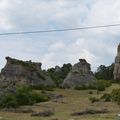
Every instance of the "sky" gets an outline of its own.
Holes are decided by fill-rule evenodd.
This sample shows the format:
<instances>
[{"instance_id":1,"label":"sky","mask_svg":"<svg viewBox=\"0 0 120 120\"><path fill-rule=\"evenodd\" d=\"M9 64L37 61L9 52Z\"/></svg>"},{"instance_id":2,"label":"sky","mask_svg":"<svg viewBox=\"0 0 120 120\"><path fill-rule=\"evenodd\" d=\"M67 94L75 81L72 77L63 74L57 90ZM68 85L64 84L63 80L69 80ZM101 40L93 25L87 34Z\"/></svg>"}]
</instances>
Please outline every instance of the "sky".
<instances>
[{"instance_id":1,"label":"sky","mask_svg":"<svg viewBox=\"0 0 120 120\"><path fill-rule=\"evenodd\" d=\"M119 43L120 39L120 26L117 27L92 29L73 31L60 32L46 33L28 34L20 35L12 35L0 36L0 69L4 67L6 63L5 57L8 56L19 59L24 60L31 60L35 62L42 62L42 67L44 70L57 65L61 66L65 63L70 63L74 64L79 61L80 57L86 59L91 65L93 71L95 71L99 65L109 65L114 62L115 57L117 53L116 49ZM33 31L40 30L48 30L55 29L72 28L90 26L102 25L115 24L120 24L120 0L0 0L0 33L13 32Z\"/></svg>"}]
</instances>

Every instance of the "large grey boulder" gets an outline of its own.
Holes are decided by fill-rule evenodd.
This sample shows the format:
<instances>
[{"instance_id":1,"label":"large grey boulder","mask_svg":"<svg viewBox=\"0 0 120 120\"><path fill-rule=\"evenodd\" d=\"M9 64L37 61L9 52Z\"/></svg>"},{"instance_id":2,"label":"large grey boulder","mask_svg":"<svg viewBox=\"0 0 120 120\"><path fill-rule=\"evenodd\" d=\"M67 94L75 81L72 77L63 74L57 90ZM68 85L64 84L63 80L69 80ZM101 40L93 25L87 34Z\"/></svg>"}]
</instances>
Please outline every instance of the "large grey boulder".
<instances>
[{"instance_id":1,"label":"large grey boulder","mask_svg":"<svg viewBox=\"0 0 120 120\"><path fill-rule=\"evenodd\" d=\"M91 83L94 79L95 81L95 78L92 71L91 70L89 62L88 64L87 61L84 59L80 59L78 63L77 63L73 66L71 71L70 71L68 75L64 81L63 86L65 88L73 88L77 86L85 85Z\"/></svg>"},{"instance_id":2,"label":"large grey boulder","mask_svg":"<svg viewBox=\"0 0 120 120\"><path fill-rule=\"evenodd\" d=\"M114 73L114 79L116 80L120 80L120 45L119 43L117 50L117 55L115 59L114 70L113 75Z\"/></svg>"},{"instance_id":3,"label":"large grey boulder","mask_svg":"<svg viewBox=\"0 0 120 120\"><path fill-rule=\"evenodd\" d=\"M15 59L8 57L6 57L7 62L5 66L1 71L0 80L0 85L7 86L14 86L18 84L18 85L21 84L27 84L33 86L41 86L39 85L48 86L54 86L54 82L52 80L45 72L41 70L41 65L43 64L39 63L38 63L30 61L23 61Z\"/></svg>"}]
</instances>

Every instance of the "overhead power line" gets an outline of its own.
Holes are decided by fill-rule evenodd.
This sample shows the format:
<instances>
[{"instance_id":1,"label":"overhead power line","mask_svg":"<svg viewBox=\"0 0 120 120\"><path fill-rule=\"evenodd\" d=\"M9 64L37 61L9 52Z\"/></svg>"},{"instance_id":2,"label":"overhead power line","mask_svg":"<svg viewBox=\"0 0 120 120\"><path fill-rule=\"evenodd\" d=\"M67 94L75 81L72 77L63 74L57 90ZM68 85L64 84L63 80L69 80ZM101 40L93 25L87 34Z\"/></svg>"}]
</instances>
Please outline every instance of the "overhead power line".
<instances>
[{"instance_id":1,"label":"overhead power line","mask_svg":"<svg viewBox=\"0 0 120 120\"><path fill-rule=\"evenodd\" d=\"M120 24L110 24L106 25L94 26L77 27L75 28L69 28L57 29L45 30L31 31L15 32L1 33L0 34L1 35L11 35L24 34L31 34L40 33L44 33L57 32L71 31L81 30L90 29L104 28L111 27L115 27L120 26Z\"/></svg>"}]
</instances>

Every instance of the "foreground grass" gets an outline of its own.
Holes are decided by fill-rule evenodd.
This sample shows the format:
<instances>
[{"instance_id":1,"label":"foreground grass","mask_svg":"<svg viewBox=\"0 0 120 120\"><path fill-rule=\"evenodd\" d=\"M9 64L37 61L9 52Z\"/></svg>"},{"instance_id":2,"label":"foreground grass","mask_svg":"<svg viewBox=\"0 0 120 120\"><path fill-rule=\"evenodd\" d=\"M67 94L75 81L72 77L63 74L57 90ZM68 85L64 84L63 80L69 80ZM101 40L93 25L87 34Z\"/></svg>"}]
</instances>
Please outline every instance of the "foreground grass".
<instances>
[{"instance_id":1,"label":"foreground grass","mask_svg":"<svg viewBox=\"0 0 120 120\"><path fill-rule=\"evenodd\" d=\"M31 117L29 113L28 114L18 113L4 112L0 111L0 117L1 117L5 118L2 120L53 120L56 118L59 120L115 120L118 113L120 113L120 105L119 107L116 103L110 102L105 102L99 101L101 102L91 103L89 100L89 99L91 96L94 97L100 97L102 94L111 92L112 90L113 89L120 88L120 85L114 84L112 86L106 89L106 91L98 93L94 90L93 89L93 94L89 94L89 91L91 90L80 90L82 91L73 90L55 89L57 90L50 92L58 95L61 94L64 96L63 98L57 101L51 101L43 103L40 103L36 105L32 106L26 106L30 108L31 108L36 111L40 111L44 110L53 109L55 113L56 114L51 117ZM110 113L104 114L86 115L74 117L70 115L71 113L85 110L87 109L107 109L111 112Z\"/></svg>"}]
</instances>

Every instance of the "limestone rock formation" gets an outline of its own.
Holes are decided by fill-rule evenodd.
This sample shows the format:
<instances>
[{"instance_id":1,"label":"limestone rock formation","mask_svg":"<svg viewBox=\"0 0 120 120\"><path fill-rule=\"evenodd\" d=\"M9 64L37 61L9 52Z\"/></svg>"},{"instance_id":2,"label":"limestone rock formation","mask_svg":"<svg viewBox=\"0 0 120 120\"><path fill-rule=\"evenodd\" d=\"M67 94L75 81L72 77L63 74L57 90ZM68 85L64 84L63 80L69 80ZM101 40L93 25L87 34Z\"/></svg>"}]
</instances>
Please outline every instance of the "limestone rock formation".
<instances>
[{"instance_id":1,"label":"limestone rock formation","mask_svg":"<svg viewBox=\"0 0 120 120\"><path fill-rule=\"evenodd\" d=\"M117 50L117 55L115 59L114 70L113 75L114 73L114 79L116 80L120 80L120 45L119 43Z\"/></svg>"},{"instance_id":2,"label":"limestone rock formation","mask_svg":"<svg viewBox=\"0 0 120 120\"><path fill-rule=\"evenodd\" d=\"M67 77L64 81L63 86L65 88L74 88L74 87L88 84L95 79L95 78L91 70L90 65L85 59L80 59L78 63L73 66L71 71L69 73Z\"/></svg>"},{"instance_id":3,"label":"limestone rock formation","mask_svg":"<svg viewBox=\"0 0 120 120\"><path fill-rule=\"evenodd\" d=\"M6 86L4 85L8 86L9 85L13 86L17 84L26 84L34 86L44 85L45 86L54 86L54 82L52 80L49 76L47 76L45 72L41 70L41 65L42 65L41 63L37 63L30 61L23 61L15 59L8 57L6 57L7 62L5 66L1 71L0 80L0 84Z\"/></svg>"}]
</instances>

